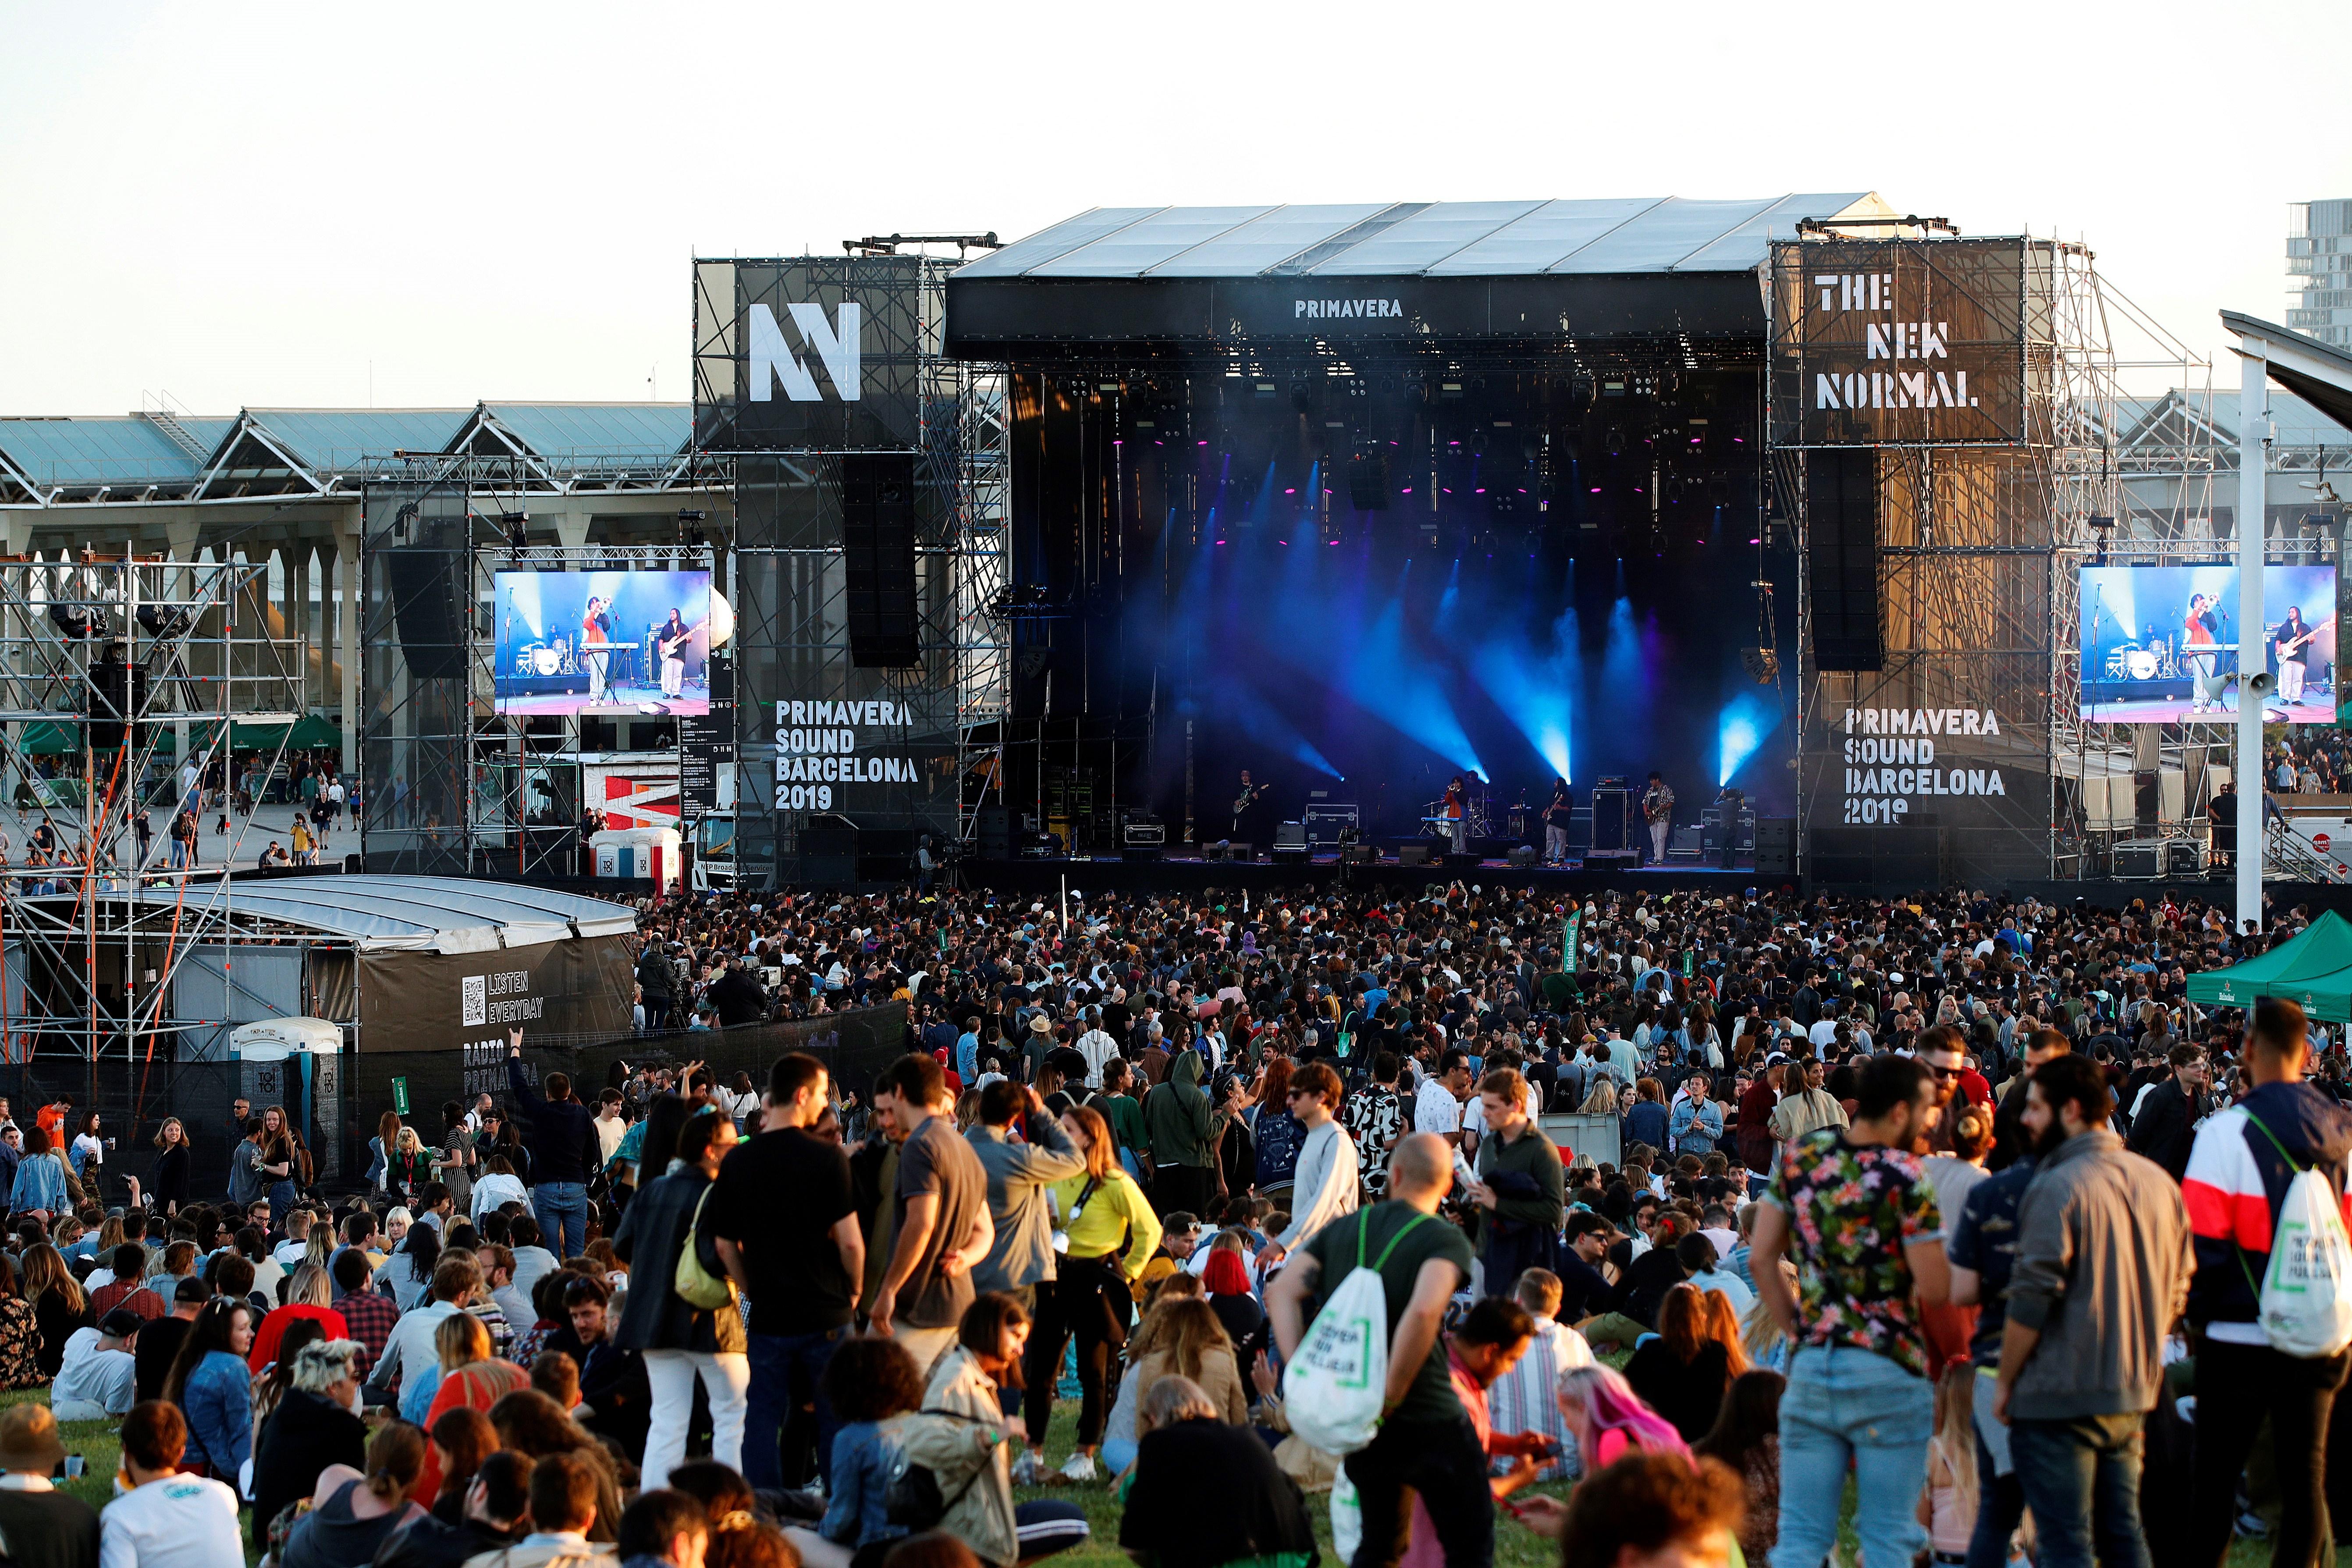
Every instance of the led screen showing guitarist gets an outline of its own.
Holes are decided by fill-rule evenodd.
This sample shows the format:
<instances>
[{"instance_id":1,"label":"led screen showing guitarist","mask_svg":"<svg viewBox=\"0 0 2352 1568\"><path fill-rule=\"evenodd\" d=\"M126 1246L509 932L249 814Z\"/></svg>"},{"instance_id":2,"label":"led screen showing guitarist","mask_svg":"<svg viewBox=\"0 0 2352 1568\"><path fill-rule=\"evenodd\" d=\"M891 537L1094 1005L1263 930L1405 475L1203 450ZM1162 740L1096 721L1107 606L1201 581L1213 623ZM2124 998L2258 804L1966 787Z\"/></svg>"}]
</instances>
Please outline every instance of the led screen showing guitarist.
<instances>
[{"instance_id":1,"label":"led screen showing guitarist","mask_svg":"<svg viewBox=\"0 0 2352 1568\"><path fill-rule=\"evenodd\" d=\"M679 608L672 607L667 621L653 632L660 669L660 689L665 699L674 702L680 699L686 672L686 659L690 640L708 626L708 617L688 627Z\"/></svg>"},{"instance_id":2,"label":"led screen showing guitarist","mask_svg":"<svg viewBox=\"0 0 2352 1568\"><path fill-rule=\"evenodd\" d=\"M495 702L500 714L560 715L581 713L703 715L709 710L706 668L715 604L709 571L599 565L577 570L500 570L495 573Z\"/></svg>"},{"instance_id":3,"label":"led screen showing guitarist","mask_svg":"<svg viewBox=\"0 0 2352 1568\"><path fill-rule=\"evenodd\" d=\"M2305 623L2298 606L2289 605L2285 618L2273 630L2273 644L2278 676L2280 699L2289 709L2298 704L2303 697L2312 641L2323 630L2334 625L2336 618L2332 615L2316 626Z\"/></svg>"}]
</instances>

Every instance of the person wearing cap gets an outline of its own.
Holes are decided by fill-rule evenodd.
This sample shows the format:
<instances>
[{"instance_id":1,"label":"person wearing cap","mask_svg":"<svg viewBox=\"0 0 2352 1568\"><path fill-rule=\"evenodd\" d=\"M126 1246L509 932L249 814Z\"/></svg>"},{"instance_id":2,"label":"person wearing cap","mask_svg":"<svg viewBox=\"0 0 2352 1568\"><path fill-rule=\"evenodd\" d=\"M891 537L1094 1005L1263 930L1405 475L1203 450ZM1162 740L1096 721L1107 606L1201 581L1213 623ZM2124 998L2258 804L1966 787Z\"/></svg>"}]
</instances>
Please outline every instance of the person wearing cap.
<instances>
[{"instance_id":1,"label":"person wearing cap","mask_svg":"<svg viewBox=\"0 0 2352 1568\"><path fill-rule=\"evenodd\" d=\"M118 1306L105 1315L98 1326L79 1328L68 1339L51 1390L50 1405L59 1420L101 1420L126 1415L135 1401L136 1363L131 1344L146 1321L129 1308Z\"/></svg>"},{"instance_id":2,"label":"person wearing cap","mask_svg":"<svg viewBox=\"0 0 2352 1568\"><path fill-rule=\"evenodd\" d=\"M55 1489L50 1477L66 1455L57 1431L57 1416L50 1407L26 1403L0 1412L0 1535L11 1563L61 1568L96 1568L101 1552L99 1517L79 1499Z\"/></svg>"},{"instance_id":3,"label":"person wearing cap","mask_svg":"<svg viewBox=\"0 0 2352 1568\"><path fill-rule=\"evenodd\" d=\"M236 1493L222 1481L178 1472L187 1442L186 1421L176 1406L160 1399L139 1403L125 1418L121 1433L124 1477L130 1489L109 1504L100 1517L100 1539L99 1560L103 1568L245 1568Z\"/></svg>"}]
</instances>

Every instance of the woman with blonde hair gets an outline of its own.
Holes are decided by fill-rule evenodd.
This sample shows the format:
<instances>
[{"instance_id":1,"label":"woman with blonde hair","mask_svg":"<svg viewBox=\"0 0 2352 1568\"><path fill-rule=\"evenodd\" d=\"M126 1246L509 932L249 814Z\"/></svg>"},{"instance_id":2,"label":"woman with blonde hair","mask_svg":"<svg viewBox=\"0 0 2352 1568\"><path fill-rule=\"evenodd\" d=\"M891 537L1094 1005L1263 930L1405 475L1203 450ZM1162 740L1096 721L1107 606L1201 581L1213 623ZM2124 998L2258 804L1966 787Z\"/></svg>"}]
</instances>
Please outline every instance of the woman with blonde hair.
<instances>
[{"instance_id":1,"label":"woman with blonde hair","mask_svg":"<svg viewBox=\"0 0 2352 1568\"><path fill-rule=\"evenodd\" d=\"M1614 1117L1621 1115L1621 1109L1613 1080L1604 1074L1597 1078L1591 1089L1579 1108L1579 1113L1604 1115Z\"/></svg>"},{"instance_id":2,"label":"woman with blonde hair","mask_svg":"<svg viewBox=\"0 0 2352 1568\"><path fill-rule=\"evenodd\" d=\"M1946 1365L1935 1386L1933 1431L1928 1442L1926 1480L1916 1510L1919 1522L1928 1528L1930 1550L1939 1563L1966 1559L1979 1512L1979 1489L1974 1415L1975 1368L1964 1358Z\"/></svg>"},{"instance_id":3,"label":"woman with blonde hair","mask_svg":"<svg viewBox=\"0 0 2352 1568\"><path fill-rule=\"evenodd\" d=\"M1703 1294L1706 1315L1703 1331L1708 1340L1724 1347L1730 1378L1736 1379L1750 1370L1752 1363L1744 1342L1742 1327L1738 1311L1726 1291L1709 1289Z\"/></svg>"},{"instance_id":4,"label":"woman with blonde hair","mask_svg":"<svg viewBox=\"0 0 2352 1568\"><path fill-rule=\"evenodd\" d=\"M345 1464L328 1465L319 1475L311 1510L296 1523L279 1557L279 1568L341 1568L372 1561L379 1545L391 1534L426 1511L407 1498L424 1466L427 1447L425 1435L411 1422L394 1421L379 1429L366 1447L364 1475Z\"/></svg>"},{"instance_id":5,"label":"woman with blonde hair","mask_svg":"<svg viewBox=\"0 0 2352 1568\"><path fill-rule=\"evenodd\" d=\"M435 1331L435 1344L441 1375L421 1425L428 1433L436 1429L441 1417L452 1409L467 1408L487 1413L506 1394L530 1386L530 1374L513 1363L495 1358L490 1332L480 1318L462 1310L444 1319ZM441 1479L437 1454L428 1453L417 1496L437 1498Z\"/></svg>"},{"instance_id":6,"label":"woman with blonde hair","mask_svg":"<svg viewBox=\"0 0 2352 1568\"><path fill-rule=\"evenodd\" d=\"M1078 1106L1062 1114L1061 1128L1086 1163L1084 1172L1050 1188L1062 1227L1064 1253L1050 1289L1040 1286L1037 1316L1025 1348L1024 1414L1031 1459L1041 1466L1054 1390L1065 1339L1075 1341L1081 1396L1076 1448L1061 1473L1073 1482L1096 1479L1095 1458L1102 1440L1110 1357L1127 1338L1134 1284L1161 1242L1161 1226L1149 1199L1122 1165L1105 1116L1092 1106Z\"/></svg>"},{"instance_id":7,"label":"woman with blonde hair","mask_svg":"<svg viewBox=\"0 0 2352 1568\"><path fill-rule=\"evenodd\" d=\"M1220 1419L1237 1426L1247 1420L1247 1402L1233 1342L1208 1301L1180 1300L1166 1306L1151 1349L1136 1363L1132 1374L1139 1389L1138 1441L1151 1429L1145 1416L1155 1384L1170 1375L1185 1377L1200 1386L1210 1398Z\"/></svg>"},{"instance_id":8,"label":"woman with blonde hair","mask_svg":"<svg viewBox=\"0 0 2352 1568\"><path fill-rule=\"evenodd\" d=\"M37 1362L46 1376L54 1379L60 1368L67 1342L76 1330L89 1325L90 1314L85 1294L56 1247L44 1243L26 1248L20 1258L25 1295L33 1305L42 1342Z\"/></svg>"},{"instance_id":9,"label":"woman with blonde hair","mask_svg":"<svg viewBox=\"0 0 2352 1568\"><path fill-rule=\"evenodd\" d=\"M166 1117L159 1127L153 1143L157 1152L144 1188L136 1176L127 1178L132 1205L150 1205L163 1215L172 1215L192 1201L191 1152L184 1123L176 1117Z\"/></svg>"},{"instance_id":10,"label":"woman with blonde hair","mask_svg":"<svg viewBox=\"0 0 2352 1568\"><path fill-rule=\"evenodd\" d=\"M434 1152L425 1147L415 1128L404 1125L398 1131L390 1158L386 1179L387 1188L402 1199L413 1201L425 1184L434 1180Z\"/></svg>"}]
</instances>

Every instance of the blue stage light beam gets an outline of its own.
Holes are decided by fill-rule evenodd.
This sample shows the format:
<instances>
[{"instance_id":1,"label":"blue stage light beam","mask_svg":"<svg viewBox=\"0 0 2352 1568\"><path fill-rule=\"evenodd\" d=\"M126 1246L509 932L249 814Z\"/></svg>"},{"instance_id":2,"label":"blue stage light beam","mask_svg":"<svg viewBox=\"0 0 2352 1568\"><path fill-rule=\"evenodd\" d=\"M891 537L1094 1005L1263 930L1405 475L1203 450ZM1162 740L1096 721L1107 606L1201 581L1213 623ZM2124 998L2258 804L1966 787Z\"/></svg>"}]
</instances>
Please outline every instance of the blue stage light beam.
<instances>
[{"instance_id":1,"label":"blue stage light beam","mask_svg":"<svg viewBox=\"0 0 2352 1568\"><path fill-rule=\"evenodd\" d=\"M1486 779L1488 775L1442 689L1427 675L1428 662L1405 646L1402 602L1392 598L1367 628L1354 652L1342 665L1342 690L1361 708L1466 772Z\"/></svg>"},{"instance_id":2,"label":"blue stage light beam","mask_svg":"<svg viewBox=\"0 0 2352 1568\"><path fill-rule=\"evenodd\" d=\"M1723 708L1718 718L1719 787L1728 784L1780 723L1781 715L1778 706L1753 693L1742 692Z\"/></svg>"}]
</instances>

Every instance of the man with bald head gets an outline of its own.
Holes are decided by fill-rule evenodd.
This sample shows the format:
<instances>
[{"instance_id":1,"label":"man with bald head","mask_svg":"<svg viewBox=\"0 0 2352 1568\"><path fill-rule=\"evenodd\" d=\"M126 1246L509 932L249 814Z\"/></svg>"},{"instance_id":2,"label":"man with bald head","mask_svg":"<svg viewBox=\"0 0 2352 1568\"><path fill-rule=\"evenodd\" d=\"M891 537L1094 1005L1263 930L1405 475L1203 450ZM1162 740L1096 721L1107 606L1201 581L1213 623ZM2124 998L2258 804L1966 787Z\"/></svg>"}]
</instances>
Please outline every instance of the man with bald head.
<instances>
[{"instance_id":1,"label":"man with bald head","mask_svg":"<svg viewBox=\"0 0 2352 1568\"><path fill-rule=\"evenodd\" d=\"M1344 1460L1360 1497L1363 1531L1352 1568L1389 1568L1402 1556L1409 1521L1407 1489L1425 1504L1450 1568L1488 1568L1493 1560L1493 1506L1484 1452L1451 1383L1441 1331L1448 1300L1470 1278L1473 1250L1462 1230L1436 1215L1453 1183L1451 1145L1435 1133L1416 1132L1400 1141L1391 1158L1386 1200L1325 1226L1297 1250L1266 1289L1273 1331L1286 1361L1295 1353L1315 1310L1360 1261L1378 1271L1383 1285L1391 1338L1383 1421L1373 1442Z\"/></svg>"}]
</instances>

